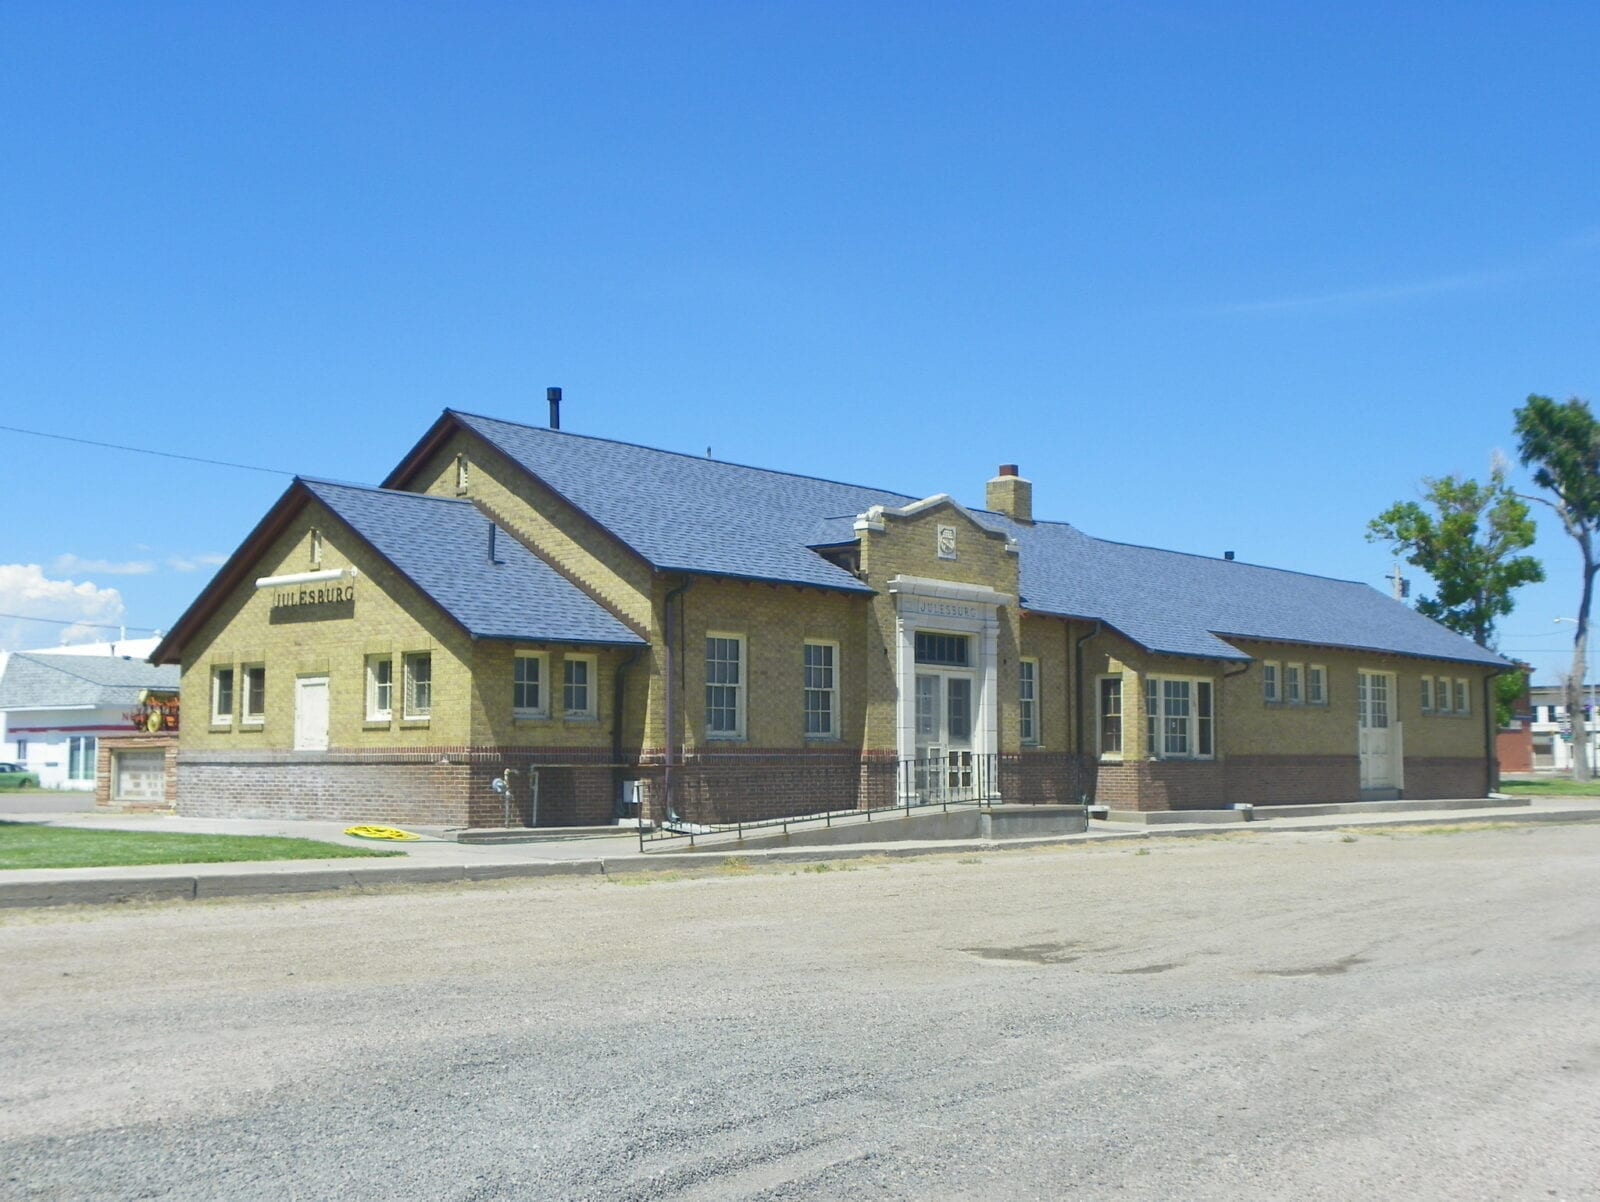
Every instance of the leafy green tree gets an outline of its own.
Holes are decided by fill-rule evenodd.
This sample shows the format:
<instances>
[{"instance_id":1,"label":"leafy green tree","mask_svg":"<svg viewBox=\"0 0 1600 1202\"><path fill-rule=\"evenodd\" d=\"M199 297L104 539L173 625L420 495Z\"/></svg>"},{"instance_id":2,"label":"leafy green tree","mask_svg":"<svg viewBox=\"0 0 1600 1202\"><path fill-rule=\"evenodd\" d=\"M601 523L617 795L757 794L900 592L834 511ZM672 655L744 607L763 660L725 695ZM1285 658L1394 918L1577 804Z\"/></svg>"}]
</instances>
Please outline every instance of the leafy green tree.
<instances>
[{"instance_id":1,"label":"leafy green tree","mask_svg":"<svg viewBox=\"0 0 1600 1202\"><path fill-rule=\"evenodd\" d=\"M1437 595L1416 600L1418 611L1488 648L1493 643L1496 620L1512 612L1514 589L1545 579L1539 560L1519 553L1533 544L1536 530L1527 504L1506 484L1504 464L1496 462L1487 484L1451 475L1424 479L1424 498L1431 510L1414 501L1396 502L1368 524L1367 541L1388 541L1414 566L1425 572L1435 583Z\"/></svg>"},{"instance_id":2,"label":"leafy green tree","mask_svg":"<svg viewBox=\"0 0 1600 1202\"><path fill-rule=\"evenodd\" d=\"M1525 405L1514 412L1521 464L1533 467L1533 481L1554 498L1532 497L1555 511L1567 533L1577 542L1582 562L1581 590L1577 616L1572 673L1568 681L1567 712L1571 714L1575 777L1584 782L1592 776L1587 754L1588 740L1582 693L1587 671L1586 652L1589 621L1600 554L1596 544L1600 531L1600 425L1587 402L1574 398L1559 404L1547 396L1530 395Z\"/></svg>"}]
</instances>

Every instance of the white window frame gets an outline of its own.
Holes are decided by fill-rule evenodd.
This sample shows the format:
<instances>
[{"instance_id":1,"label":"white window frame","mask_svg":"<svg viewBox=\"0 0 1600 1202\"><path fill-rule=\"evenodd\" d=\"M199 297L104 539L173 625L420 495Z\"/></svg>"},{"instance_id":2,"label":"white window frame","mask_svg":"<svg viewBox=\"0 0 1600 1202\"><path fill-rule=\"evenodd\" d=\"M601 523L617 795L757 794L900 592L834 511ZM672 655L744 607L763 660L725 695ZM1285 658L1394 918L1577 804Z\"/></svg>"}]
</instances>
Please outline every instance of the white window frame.
<instances>
[{"instance_id":1,"label":"white window frame","mask_svg":"<svg viewBox=\"0 0 1600 1202\"><path fill-rule=\"evenodd\" d=\"M394 707L394 658L392 652L366 655L365 672L366 722L388 722L392 720ZM381 665L388 665L388 682L379 681L378 670ZM381 691L386 687L388 691L387 705L381 704Z\"/></svg>"},{"instance_id":2,"label":"white window frame","mask_svg":"<svg viewBox=\"0 0 1600 1202\"><path fill-rule=\"evenodd\" d=\"M1120 762L1124 758L1127 736L1126 709L1127 690L1125 679L1120 673L1097 676L1095 690L1096 736L1096 748L1099 759L1111 762ZM1116 716L1118 725L1118 750L1107 751L1104 745L1105 723L1107 715L1104 706L1106 682L1113 682L1117 685L1118 707Z\"/></svg>"},{"instance_id":3,"label":"white window frame","mask_svg":"<svg viewBox=\"0 0 1600 1202\"><path fill-rule=\"evenodd\" d=\"M1435 682L1434 690L1435 702L1435 712L1439 714L1448 715L1453 713L1453 699L1450 678L1444 677L1438 677Z\"/></svg>"},{"instance_id":4,"label":"white window frame","mask_svg":"<svg viewBox=\"0 0 1600 1202\"><path fill-rule=\"evenodd\" d=\"M266 712L266 696L267 686L265 665L260 663L241 665L238 677L240 724L246 726L264 726ZM251 681L252 673L259 673L261 682L259 710L251 710Z\"/></svg>"},{"instance_id":5,"label":"white window frame","mask_svg":"<svg viewBox=\"0 0 1600 1202\"><path fill-rule=\"evenodd\" d=\"M469 491L470 481L470 459L464 452L457 455L455 464L456 490L457 494L463 494Z\"/></svg>"},{"instance_id":6,"label":"white window frame","mask_svg":"<svg viewBox=\"0 0 1600 1202\"><path fill-rule=\"evenodd\" d=\"M598 686L598 656L591 654L564 654L562 658L562 708L564 717L570 720L594 720L597 714ZM583 705L575 708L569 704L570 691L577 688L583 689ZM570 679L571 669L580 666L584 668L582 684L576 684Z\"/></svg>"},{"instance_id":7,"label":"white window frame","mask_svg":"<svg viewBox=\"0 0 1600 1202\"><path fill-rule=\"evenodd\" d=\"M1304 665L1297 663L1285 663L1283 667L1282 689L1284 704L1298 706L1304 704Z\"/></svg>"},{"instance_id":8,"label":"white window frame","mask_svg":"<svg viewBox=\"0 0 1600 1202\"><path fill-rule=\"evenodd\" d=\"M431 720L432 698L435 683L432 668L432 649L402 653L403 677L403 719L409 721L420 721ZM425 682L419 681L416 672L417 665L426 661L428 668ZM417 694L418 683L425 683L427 692L426 703L419 704Z\"/></svg>"},{"instance_id":9,"label":"white window frame","mask_svg":"<svg viewBox=\"0 0 1600 1202\"><path fill-rule=\"evenodd\" d=\"M68 740L68 770L66 779L73 782L95 781L97 774L96 760L98 751L97 737L90 735L69 735Z\"/></svg>"},{"instance_id":10,"label":"white window frame","mask_svg":"<svg viewBox=\"0 0 1600 1202\"><path fill-rule=\"evenodd\" d=\"M1464 678L1456 678L1454 682L1454 709L1457 714L1463 716L1471 716L1471 691L1468 680Z\"/></svg>"},{"instance_id":11,"label":"white window frame","mask_svg":"<svg viewBox=\"0 0 1600 1202\"><path fill-rule=\"evenodd\" d=\"M211 669L211 707L210 724L214 726L232 726L235 712L239 705L238 685L239 675L234 665L215 665ZM225 672L228 677L228 707L225 711L218 706L221 698L221 678Z\"/></svg>"},{"instance_id":12,"label":"white window frame","mask_svg":"<svg viewBox=\"0 0 1600 1202\"><path fill-rule=\"evenodd\" d=\"M512 711L515 719L548 719L550 711L550 697L552 682L549 666L549 654L545 652L517 651L514 656L511 690ZM537 666L537 704L531 707L517 704L518 679L517 674L522 664L531 661Z\"/></svg>"},{"instance_id":13,"label":"white window frame","mask_svg":"<svg viewBox=\"0 0 1600 1202\"><path fill-rule=\"evenodd\" d=\"M1216 758L1217 724L1217 685L1213 678L1150 674L1145 677L1145 692L1147 757L1151 759L1178 761L1210 761ZM1183 716L1185 723L1184 739L1189 751L1168 753L1165 748L1166 740L1165 723L1171 715L1166 714L1166 687L1167 682L1186 684L1188 688L1188 713ZM1203 753L1199 751L1202 722L1209 724L1210 751ZM1199 701L1201 685L1207 689L1209 698L1208 713L1201 716ZM1152 692L1160 703L1159 713L1152 706Z\"/></svg>"},{"instance_id":14,"label":"white window frame","mask_svg":"<svg viewBox=\"0 0 1600 1202\"><path fill-rule=\"evenodd\" d=\"M1329 705L1328 692L1328 678L1326 664L1307 664L1306 668L1305 687L1305 705L1324 706ZM1315 678L1317 696L1312 696L1312 682Z\"/></svg>"},{"instance_id":15,"label":"white window frame","mask_svg":"<svg viewBox=\"0 0 1600 1202\"><path fill-rule=\"evenodd\" d=\"M1432 676L1425 675L1420 678L1420 708L1422 713L1432 713L1434 709L1434 680Z\"/></svg>"},{"instance_id":16,"label":"white window frame","mask_svg":"<svg viewBox=\"0 0 1600 1202\"><path fill-rule=\"evenodd\" d=\"M1042 745L1041 730L1041 708L1039 694L1039 660L1035 657L1019 657L1019 728L1022 746L1037 747Z\"/></svg>"},{"instance_id":17,"label":"white window frame","mask_svg":"<svg viewBox=\"0 0 1600 1202\"><path fill-rule=\"evenodd\" d=\"M830 740L839 738L839 683L840 645L836 641L809 639L803 641L802 654L802 722L804 737L813 740ZM825 685L814 685L812 675L813 665L807 662L812 648L825 650L828 654L826 663L815 667L827 672ZM824 712L827 719L826 729L814 732L808 728L813 714ZM826 711L815 709L811 704L814 697L822 698L826 704Z\"/></svg>"},{"instance_id":18,"label":"white window frame","mask_svg":"<svg viewBox=\"0 0 1600 1202\"><path fill-rule=\"evenodd\" d=\"M748 652L746 635L722 631L707 631L704 657L702 664L706 679L705 705L703 715L706 740L742 741L746 736L747 685L748 677ZM711 682L711 640L725 640L733 643L737 649L737 681L731 682ZM732 689L735 730L711 730L711 692L713 688ZM727 706L717 706L721 710Z\"/></svg>"},{"instance_id":19,"label":"white window frame","mask_svg":"<svg viewBox=\"0 0 1600 1202\"><path fill-rule=\"evenodd\" d=\"M1277 704L1282 702L1282 681L1281 666L1278 661L1261 661L1263 702L1267 704Z\"/></svg>"}]
</instances>

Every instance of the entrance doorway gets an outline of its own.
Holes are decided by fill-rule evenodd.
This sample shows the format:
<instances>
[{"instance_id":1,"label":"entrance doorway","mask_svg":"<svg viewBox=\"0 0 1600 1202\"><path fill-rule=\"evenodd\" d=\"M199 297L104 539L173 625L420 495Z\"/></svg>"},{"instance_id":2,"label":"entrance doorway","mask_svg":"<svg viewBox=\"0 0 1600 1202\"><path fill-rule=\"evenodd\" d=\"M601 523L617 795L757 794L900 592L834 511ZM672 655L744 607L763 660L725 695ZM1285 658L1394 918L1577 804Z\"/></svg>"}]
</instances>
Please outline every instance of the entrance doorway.
<instances>
[{"instance_id":1,"label":"entrance doorway","mask_svg":"<svg viewBox=\"0 0 1600 1202\"><path fill-rule=\"evenodd\" d=\"M328 676L296 678L295 687L294 749L301 751L325 751L329 744L329 719Z\"/></svg>"},{"instance_id":2,"label":"entrance doorway","mask_svg":"<svg viewBox=\"0 0 1600 1202\"><path fill-rule=\"evenodd\" d=\"M1390 673L1358 672L1360 786L1362 790L1393 789L1399 784L1395 752L1395 724L1393 718L1394 676Z\"/></svg>"},{"instance_id":3,"label":"entrance doorway","mask_svg":"<svg viewBox=\"0 0 1600 1202\"><path fill-rule=\"evenodd\" d=\"M915 677L915 788L919 800L930 803L974 798L977 783L973 747L973 705L975 682L972 673L918 670Z\"/></svg>"}]
</instances>

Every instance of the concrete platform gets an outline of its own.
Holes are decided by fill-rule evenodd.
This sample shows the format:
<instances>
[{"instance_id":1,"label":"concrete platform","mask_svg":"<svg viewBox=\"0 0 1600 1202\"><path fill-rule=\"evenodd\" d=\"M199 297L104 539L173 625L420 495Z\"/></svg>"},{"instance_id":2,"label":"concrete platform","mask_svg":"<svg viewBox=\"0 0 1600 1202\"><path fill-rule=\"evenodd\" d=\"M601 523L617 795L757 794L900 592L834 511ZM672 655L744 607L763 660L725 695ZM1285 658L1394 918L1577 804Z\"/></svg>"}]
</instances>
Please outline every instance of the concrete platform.
<instances>
[{"instance_id":1,"label":"concrete platform","mask_svg":"<svg viewBox=\"0 0 1600 1202\"><path fill-rule=\"evenodd\" d=\"M830 846L885 842L957 840L997 840L1043 837L1082 833L1088 830L1087 814L1083 806L1001 805L982 810L967 807L943 812L933 807L883 813L868 819L865 814L836 818L827 826L799 825L785 832L780 828L762 827L742 836L733 832L720 831L696 837L693 849L684 838L682 850L698 853L724 851L734 847L755 848Z\"/></svg>"},{"instance_id":2,"label":"concrete platform","mask_svg":"<svg viewBox=\"0 0 1600 1202\"><path fill-rule=\"evenodd\" d=\"M1109 810L1105 821L1124 824L1154 826L1166 825L1225 824L1288 818L1301 818L1340 815L1355 816L1472 809L1526 808L1532 804L1532 799L1499 796L1482 799L1382 800L1351 802L1244 806L1213 810L1189 809L1166 811L1139 811Z\"/></svg>"},{"instance_id":3,"label":"concrete platform","mask_svg":"<svg viewBox=\"0 0 1600 1202\"><path fill-rule=\"evenodd\" d=\"M1411 804L1413 809L1397 811L1394 803L1350 803L1333 814L1309 814L1306 806L1274 807L1274 816L1236 825L1196 821L1146 825L1093 822L1087 831L995 838L974 837L916 838L917 822L906 823L903 839L884 838L882 820L841 828L850 841L833 844L769 846L726 845L690 851L685 840L642 854L611 827L604 836L525 844L461 844L441 830L417 842L385 845L404 854L403 858L13 870L0 872L0 908L210 899L232 896L286 896L422 884L459 884L520 878L626 876L665 871L706 871L734 862L775 867L819 861L1003 852L1049 846L1134 844L1154 839L1267 836L1369 829L1376 831L1480 823L1567 823L1600 821L1600 798L1476 799ZM292 835L358 844L330 823L233 819L210 820L123 816L113 822L101 815L74 813L29 817L24 820L93 828ZM1076 806L1058 809L1083 814Z\"/></svg>"}]
</instances>

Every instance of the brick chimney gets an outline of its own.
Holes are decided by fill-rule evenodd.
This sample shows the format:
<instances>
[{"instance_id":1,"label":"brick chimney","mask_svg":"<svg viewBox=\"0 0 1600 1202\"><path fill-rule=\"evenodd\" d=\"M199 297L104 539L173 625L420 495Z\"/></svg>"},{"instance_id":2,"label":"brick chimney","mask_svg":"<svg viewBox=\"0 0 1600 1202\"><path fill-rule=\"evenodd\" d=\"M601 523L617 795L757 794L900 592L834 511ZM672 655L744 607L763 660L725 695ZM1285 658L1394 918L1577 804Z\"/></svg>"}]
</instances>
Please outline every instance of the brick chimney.
<instances>
[{"instance_id":1,"label":"brick chimney","mask_svg":"<svg viewBox=\"0 0 1600 1202\"><path fill-rule=\"evenodd\" d=\"M986 483L986 508L1004 515L1019 523L1032 524L1032 482L1019 476L1017 464L1001 464L998 469L997 476Z\"/></svg>"}]
</instances>

